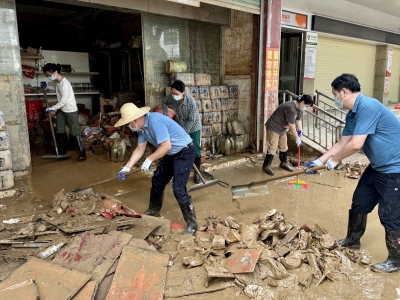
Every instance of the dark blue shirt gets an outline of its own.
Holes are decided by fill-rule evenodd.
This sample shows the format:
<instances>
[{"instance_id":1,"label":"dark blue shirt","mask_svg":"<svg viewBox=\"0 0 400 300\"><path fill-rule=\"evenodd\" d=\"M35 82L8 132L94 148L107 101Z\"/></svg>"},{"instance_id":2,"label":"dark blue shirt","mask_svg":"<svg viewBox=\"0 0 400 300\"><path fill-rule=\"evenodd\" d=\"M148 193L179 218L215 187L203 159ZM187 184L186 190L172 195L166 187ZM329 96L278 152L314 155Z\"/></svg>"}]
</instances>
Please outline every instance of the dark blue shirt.
<instances>
[{"instance_id":1,"label":"dark blue shirt","mask_svg":"<svg viewBox=\"0 0 400 300\"><path fill-rule=\"evenodd\" d=\"M170 141L172 148L168 151L167 155L172 155L177 153L180 151L190 143L193 142L191 138L185 131L181 126L171 119L158 112L146 113L144 125L142 129L138 134L138 143L142 143L146 141L150 142L154 146L158 148L160 144L170 139Z\"/></svg>"},{"instance_id":2,"label":"dark blue shirt","mask_svg":"<svg viewBox=\"0 0 400 300\"><path fill-rule=\"evenodd\" d=\"M348 112L346 116L346 123L342 136L363 135L368 135L362 149L370 161L370 164L373 169L382 173L400 173L400 122L392 112L380 102L376 99L367 97L360 93L356 99L353 109Z\"/></svg>"}]
</instances>

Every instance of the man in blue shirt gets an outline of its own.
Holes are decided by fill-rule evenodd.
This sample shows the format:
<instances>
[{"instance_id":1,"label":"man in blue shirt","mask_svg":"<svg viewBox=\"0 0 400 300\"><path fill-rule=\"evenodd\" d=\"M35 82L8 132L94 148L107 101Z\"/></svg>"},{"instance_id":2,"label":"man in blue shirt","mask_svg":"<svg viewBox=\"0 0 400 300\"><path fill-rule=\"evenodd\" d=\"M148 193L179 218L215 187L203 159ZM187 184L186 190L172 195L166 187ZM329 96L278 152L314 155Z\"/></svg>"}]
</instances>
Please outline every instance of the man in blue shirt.
<instances>
[{"instance_id":1,"label":"man in blue shirt","mask_svg":"<svg viewBox=\"0 0 400 300\"><path fill-rule=\"evenodd\" d=\"M350 74L342 74L331 83L335 103L339 108L343 107L349 109L346 118L346 124L341 139L328 151L318 159L306 164L305 168L319 166L326 162L326 169L336 169L340 161L362 149L370 161L370 165L366 169L361 177L353 195L352 204L349 214L348 229L346 238L337 241L339 245L357 249L361 248L360 239L366 230L367 215L379 204L378 212L381 223L385 229L387 250L389 254L386 261L372 265L371 270L390 273L400 270L400 145L398 140L400 133L400 123L396 116L376 99L367 97L360 93L361 89L357 78Z\"/></svg>"},{"instance_id":2,"label":"man in blue shirt","mask_svg":"<svg viewBox=\"0 0 400 300\"><path fill-rule=\"evenodd\" d=\"M149 208L144 214L159 217L163 201L165 187L173 177L173 189L174 195L180 206L184 218L187 224L186 231L193 235L198 229L194 207L190 197L187 191L186 186L196 155L196 150L190 137L181 126L171 119L159 113L149 113L150 107L137 108L133 103L126 103L121 108L121 114L122 118L115 124L115 127L121 126L125 124L133 131L138 133L138 145L127 163L118 174L118 179L122 180L127 178L125 173L129 172L136 163L143 155L148 141L158 149L146 158L141 167L142 172L150 170L151 165L154 160L161 159L159 162L152 178L152 184Z\"/></svg>"}]
</instances>

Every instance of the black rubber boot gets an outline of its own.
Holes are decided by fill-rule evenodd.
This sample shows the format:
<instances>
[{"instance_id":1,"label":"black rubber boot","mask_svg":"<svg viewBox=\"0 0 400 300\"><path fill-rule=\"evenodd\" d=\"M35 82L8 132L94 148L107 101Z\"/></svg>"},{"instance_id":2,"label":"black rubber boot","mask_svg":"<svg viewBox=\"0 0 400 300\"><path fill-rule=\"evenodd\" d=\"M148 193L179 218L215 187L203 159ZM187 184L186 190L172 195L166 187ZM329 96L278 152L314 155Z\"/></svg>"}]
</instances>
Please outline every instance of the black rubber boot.
<instances>
[{"instance_id":1,"label":"black rubber boot","mask_svg":"<svg viewBox=\"0 0 400 300\"><path fill-rule=\"evenodd\" d=\"M274 155L273 155L268 152L267 152L263 165L262 170L266 173L271 176L274 176L274 173L272 169L271 170L271 166L273 159Z\"/></svg>"},{"instance_id":2,"label":"black rubber boot","mask_svg":"<svg viewBox=\"0 0 400 300\"><path fill-rule=\"evenodd\" d=\"M65 155L67 152L67 137L66 133L62 133L64 134L56 134L56 139L58 150L58 154L61 155Z\"/></svg>"},{"instance_id":3,"label":"black rubber boot","mask_svg":"<svg viewBox=\"0 0 400 300\"><path fill-rule=\"evenodd\" d=\"M388 257L386 261L374 264L371 267L372 270L378 272L392 273L400 270L400 230L396 231L386 231L386 245L389 253Z\"/></svg>"},{"instance_id":4,"label":"black rubber boot","mask_svg":"<svg viewBox=\"0 0 400 300\"><path fill-rule=\"evenodd\" d=\"M149 207L143 214L156 217L160 217L160 211L163 204L164 194L164 192L160 193L156 192L151 189L150 196L150 200Z\"/></svg>"},{"instance_id":5,"label":"black rubber boot","mask_svg":"<svg viewBox=\"0 0 400 300\"><path fill-rule=\"evenodd\" d=\"M86 155L84 143L81 136L79 135L76 137L77 139L79 150L79 154L78 161L83 161L87 159L87 157Z\"/></svg>"},{"instance_id":6,"label":"black rubber boot","mask_svg":"<svg viewBox=\"0 0 400 300\"><path fill-rule=\"evenodd\" d=\"M196 184L200 183L200 177L196 171L194 169L194 175L193 179ZM200 169L201 157L196 157L194 163L199 171L200 171Z\"/></svg>"},{"instance_id":7,"label":"black rubber boot","mask_svg":"<svg viewBox=\"0 0 400 300\"><path fill-rule=\"evenodd\" d=\"M292 166L288 163L287 152L281 152L280 151L279 156L281 162L279 167L284 169L290 172L293 172L293 170Z\"/></svg>"},{"instance_id":8,"label":"black rubber boot","mask_svg":"<svg viewBox=\"0 0 400 300\"><path fill-rule=\"evenodd\" d=\"M187 224L186 231L187 232L192 235L198 230L198 223L197 225L195 210L191 199L183 204L179 203L184 219L185 220Z\"/></svg>"},{"instance_id":9,"label":"black rubber boot","mask_svg":"<svg viewBox=\"0 0 400 300\"><path fill-rule=\"evenodd\" d=\"M348 229L346 238L337 241L338 244L344 247L347 247L356 249L360 249L361 247L360 239L363 235L365 233L367 220L367 215L363 215L352 212L352 210L349 210Z\"/></svg>"}]
</instances>

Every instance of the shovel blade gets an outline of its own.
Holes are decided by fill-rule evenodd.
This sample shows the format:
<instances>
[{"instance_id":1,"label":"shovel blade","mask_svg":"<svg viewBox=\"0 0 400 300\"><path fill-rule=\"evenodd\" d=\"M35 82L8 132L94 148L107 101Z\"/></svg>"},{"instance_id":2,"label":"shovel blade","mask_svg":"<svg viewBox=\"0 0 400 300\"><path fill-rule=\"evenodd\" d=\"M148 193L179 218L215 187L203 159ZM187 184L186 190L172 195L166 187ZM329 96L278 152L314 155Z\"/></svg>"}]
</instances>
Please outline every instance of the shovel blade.
<instances>
[{"instance_id":1,"label":"shovel blade","mask_svg":"<svg viewBox=\"0 0 400 300\"><path fill-rule=\"evenodd\" d=\"M197 190L208 187L212 186L218 183L220 181L217 179L213 179L215 180L211 180L204 183L200 183L192 186L189 188L189 192Z\"/></svg>"},{"instance_id":2,"label":"shovel blade","mask_svg":"<svg viewBox=\"0 0 400 300\"><path fill-rule=\"evenodd\" d=\"M260 183L256 184L250 183L251 184L233 186L231 187L231 191L233 199L235 199L245 197L251 197L261 195L265 195L269 194L267 183Z\"/></svg>"}]
</instances>

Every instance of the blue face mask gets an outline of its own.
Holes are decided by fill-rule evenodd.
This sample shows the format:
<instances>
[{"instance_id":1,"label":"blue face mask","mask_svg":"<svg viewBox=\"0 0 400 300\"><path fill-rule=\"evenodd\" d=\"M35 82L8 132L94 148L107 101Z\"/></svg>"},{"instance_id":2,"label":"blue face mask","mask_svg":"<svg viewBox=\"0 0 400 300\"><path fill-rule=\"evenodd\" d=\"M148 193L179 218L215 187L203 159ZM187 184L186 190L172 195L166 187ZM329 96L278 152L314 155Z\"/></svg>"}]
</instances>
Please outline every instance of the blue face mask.
<instances>
[{"instance_id":1,"label":"blue face mask","mask_svg":"<svg viewBox=\"0 0 400 300\"><path fill-rule=\"evenodd\" d=\"M343 104L344 100L343 98L343 102L339 102L337 98L337 96L334 97L334 102L337 107L339 108L343 108Z\"/></svg>"},{"instance_id":2,"label":"blue face mask","mask_svg":"<svg viewBox=\"0 0 400 300\"><path fill-rule=\"evenodd\" d=\"M54 74L53 75L48 77L49 79L53 81L57 79L56 78Z\"/></svg>"}]
</instances>

